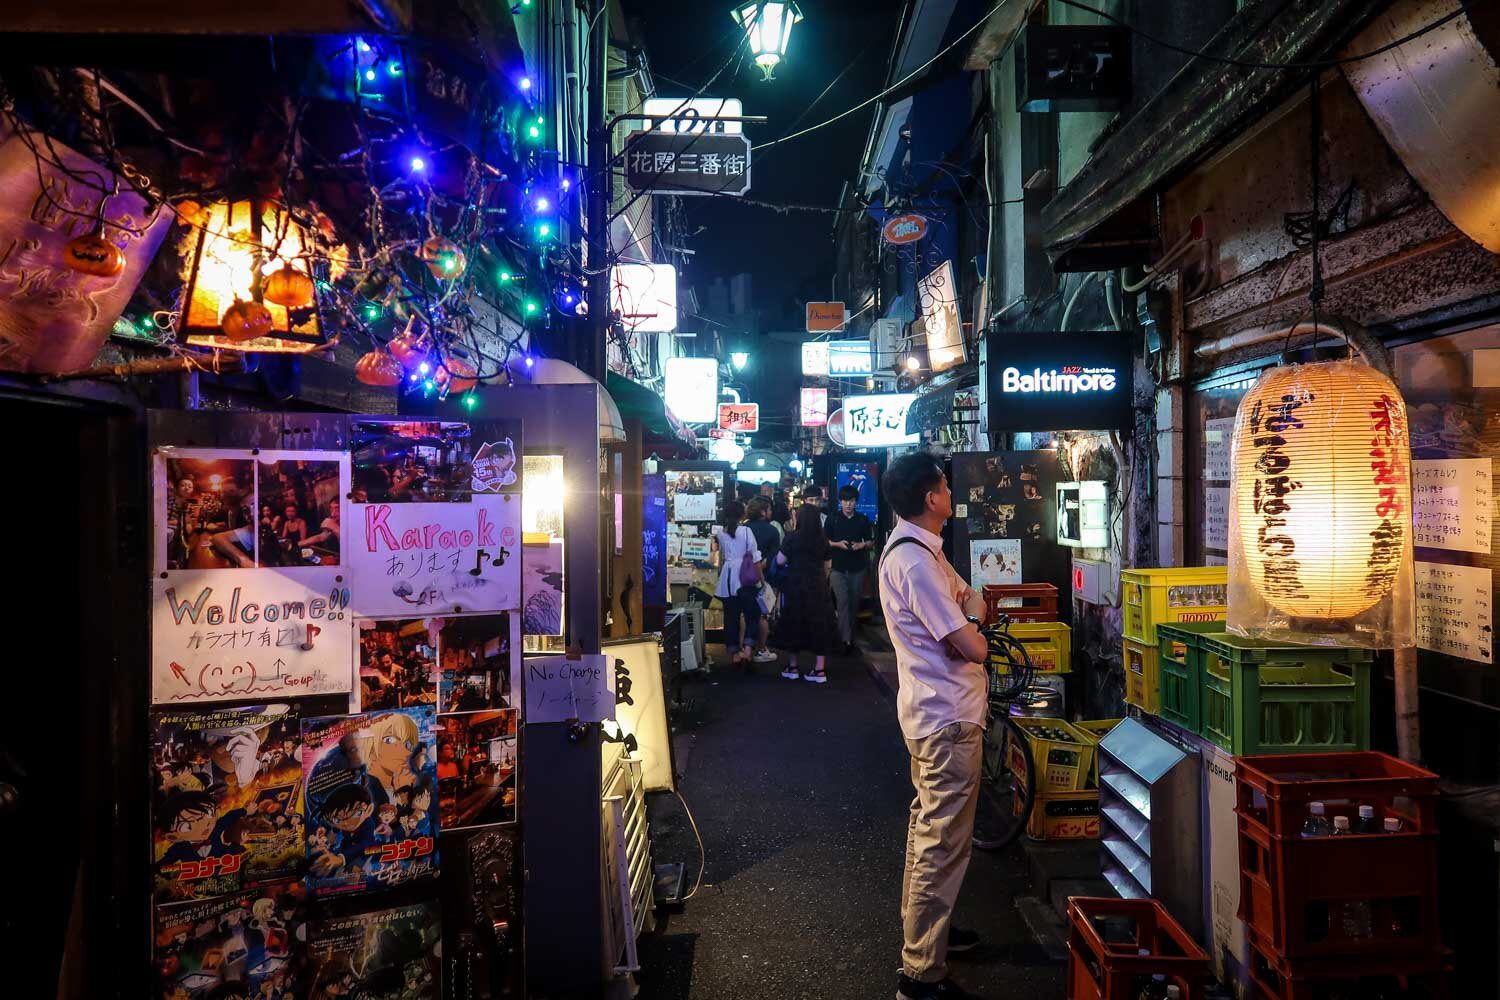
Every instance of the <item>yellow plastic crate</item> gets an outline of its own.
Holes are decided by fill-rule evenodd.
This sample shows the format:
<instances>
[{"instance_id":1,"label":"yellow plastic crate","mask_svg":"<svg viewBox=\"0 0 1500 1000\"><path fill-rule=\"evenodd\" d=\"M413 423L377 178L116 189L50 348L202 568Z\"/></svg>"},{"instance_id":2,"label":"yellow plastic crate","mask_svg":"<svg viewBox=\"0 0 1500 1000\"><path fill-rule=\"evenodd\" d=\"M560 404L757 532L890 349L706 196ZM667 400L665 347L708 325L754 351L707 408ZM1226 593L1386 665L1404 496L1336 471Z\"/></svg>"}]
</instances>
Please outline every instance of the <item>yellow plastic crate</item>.
<instances>
[{"instance_id":1,"label":"yellow plastic crate","mask_svg":"<svg viewBox=\"0 0 1500 1000\"><path fill-rule=\"evenodd\" d=\"M1098 741L1092 735L1079 730L1063 719L1013 717L1012 721L1025 732L1035 768L1038 793L1058 791L1083 791L1091 774Z\"/></svg>"},{"instance_id":2,"label":"yellow plastic crate","mask_svg":"<svg viewBox=\"0 0 1500 1000\"><path fill-rule=\"evenodd\" d=\"M1155 647L1126 637L1123 641L1123 658L1125 678L1125 701L1148 714L1157 715L1160 709L1159 649Z\"/></svg>"},{"instance_id":3,"label":"yellow plastic crate","mask_svg":"<svg viewBox=\"0 0 1500 1000\"><path fill-rule=\"evenodd\" d=\"M1099 794L1097 789L1080 791L1062 792L1038 791L1026 828L1027 837L1035 840L1096 839L1100 836L1099 806Z\"/></svg>"},{"instance_id":4,"label":"yellow plastic crate","mask_svg":"<svg viewBox=\"0 0 1500 1000\"><path fill-rule=\"evenodd\" d=\"M1096 745L1117 725L1124 720L1118 719L1076 721L1072 723L1075 728L1091 738ZM1097 749L1092 762L1091 770L1085 785L1085 789L1094 789L1098 787L1098 773L1099 759Z\"/></svg>"},{"instance_id":5,"label":"yellow plastic crate","mask_svg":"<svg viewBox=\"0 0 1500 1000\"><path fill-rule=\"evenodd\" d=\"M1009 627L1009 634L1023 644L1035 671L1043 673L1068 673L1071 668L1071 654L1072 640L1071 629L1067 624L1058 622L1036 622L1032 623L1012 623Z\"/></svg>"},{"instance_id":6,"label":"yellow plastic crate","mask_svg":"<svg viewBox=\"0 0 1500 1000\"><path fill-rule=\"evenodd\" d=\"M1124 570L1121 575L1125 638L1153 646L1157 644L1156 625L1185 622L1223 621L1227 614L1227 567L1184 567L1174 568Z\"/></svg>"}]
</instances>

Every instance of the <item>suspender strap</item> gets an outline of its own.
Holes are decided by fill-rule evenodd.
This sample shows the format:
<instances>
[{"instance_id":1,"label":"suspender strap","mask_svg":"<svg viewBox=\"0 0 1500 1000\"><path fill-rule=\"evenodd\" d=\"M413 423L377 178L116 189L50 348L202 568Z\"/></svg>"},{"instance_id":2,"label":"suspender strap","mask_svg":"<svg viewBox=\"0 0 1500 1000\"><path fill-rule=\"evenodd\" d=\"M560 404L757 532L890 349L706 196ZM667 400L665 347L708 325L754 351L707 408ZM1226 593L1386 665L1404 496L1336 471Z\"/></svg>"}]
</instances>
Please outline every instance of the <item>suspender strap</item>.
<instances>
[{"instance_id":1,"label":"suspender strap","mask_svg":"<svg viewBox=\"0 0 1500 1000\"><path fill-rule=\"evenodd\" d=\"M917 545L922 548L935 558L937 557L925 544L915 537L908 536L904 536L889 543L882 552L880 561L882 565L884 560L895 548L908 543Z\"/></svg>"}]
</instances>

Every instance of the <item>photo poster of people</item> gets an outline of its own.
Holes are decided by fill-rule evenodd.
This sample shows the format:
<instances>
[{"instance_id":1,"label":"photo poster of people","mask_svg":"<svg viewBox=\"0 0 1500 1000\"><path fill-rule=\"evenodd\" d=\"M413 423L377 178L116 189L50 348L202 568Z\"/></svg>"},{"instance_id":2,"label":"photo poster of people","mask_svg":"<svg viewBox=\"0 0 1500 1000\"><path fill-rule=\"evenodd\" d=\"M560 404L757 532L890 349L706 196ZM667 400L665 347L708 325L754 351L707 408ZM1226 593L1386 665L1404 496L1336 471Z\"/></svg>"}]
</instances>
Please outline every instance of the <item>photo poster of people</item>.
<instances>
[{"instance_id":1,"label":"photo poster of people","mask_svg":"<svg viewBox=\"0 0 1500 1000\"><path fill-rule=\"evenodd\" d=\"M713 540L725 487L725 472L718 470L667 470L665 474L665 494L668 523L667 572L669 584L684 584L712 596L717 586L718 569L715 565Z\"/></svg>"},{"instance_id":2,"label":"photo poster of people","mask_svg":"<svg viewBox=\"0 0 1500 1000\"><path fill-rule=\"evenodd\" d=\"M437 874L436 717L432 706L306 719L303 725L303 771L308 880L316 895L334 895L397 885Z\"/></svg>"},{"instance_id":3,"label":"photo poster of people","mask_svg":"<svg viewBox=\"0 0 1500 1000\"><path fill-rule=\"evenodd\" d=\"M437 704L439 699L438 666L438 631L442 620L433 618L362 620L357 622L358 644L358 685L359 707L362 712Z\"/></svg>"},{"instance_id":4,"label":"photo poster of people","mask_svg":"<svg viewBox=\"0 0 1500 1000\"><path fill-rule=\"evenodd\" d=\"M433 421L356 421L353 434L353 533L348 547L355 613L366 617L407 618L437 614L475 613L519 609L522 600L521 473L518 463L520 424L513 421L486 424L481 435L468 424Z\"/></svg>"},{"instance_id":5,"label":"photo poster of people","mask_svg":"<svg viewBox=\"0 0 1500 1000\"><path fill-rule=\"evenodd\" d=\"M496 615L461 616L438 620L438 712L443 713L519 707L521 644L519 616L512 612Z\"/></svg>"},{"instance_id":6,"label":"photo poster of people","mask_svg":"<svg viewBox=\"0 0 1500 1000\"><path fill-rule=\"evenodd\" d=\"M309 922L307 968L303 977L309 1000L332 1000L346 997L352 1000L439 1000L441 969L440 944L442 935L440 906L435 903L419 903Z\"/></svg>"},{"instance_id":7,"label":"photo poster of people","mask_svg":"<svg viewBox=\"0 0 1500 1000\"><path fill-rule=\"evenodd\" d=\"M856 511L865 514L873 526L879 523L879 466L875 463L857 462L859 463L839 463L836 467L836 486L833 496L836 501L840 490L846 486L853 486L860 492L856 504Z\"/></svg>"},{"instance_id":8,"label":"photo poster of people","mask_svg":"<svg viewBox=\"0 0 1500 1000\"><path fill-rule=\"evenodd\" d=\"M157 1000L291 1000L301 997L299 971L307 889L300 879L288 879L209 899L158 905L154 911L153 950Z\"/></svg>"},{"instance_id":9,"label":"photo poster of people","mask_svg":"<svg viewBox=\"0 0 1500 1000\"><path fill-rule=\"evenodd\" d=\"M160 448L153 454L154 550L152 642L152 703L159 706L350 692L353 633L341 532L342 501L350 486L349 458L345 452Z\"/></svg>"},{"instance_id":10,"label":"photo poster of people","mask_svg":"<svg viewBox=\"0 0 1500 1000\"><path fill-rule=\"evenodd\" d=\"M517 817L517 752L519 712L516 708L442 715L438 720L438 760L437 769L440 824L445 831L478 826L514 823Z\"/></svg>"},{"instance_id":11,"label":"photo poster of people","mask_svg":"<svg viewBox=\"0 0 1500 1000\"><path fill-rule=\"evenodd\" d=\"M300 874L305 852L302 809L301 720L295 707L284 703L236 707L159 710L151 714L153 862L155 897L159 903L221 895L261 882Z\"/></svg>"}]
</instances>

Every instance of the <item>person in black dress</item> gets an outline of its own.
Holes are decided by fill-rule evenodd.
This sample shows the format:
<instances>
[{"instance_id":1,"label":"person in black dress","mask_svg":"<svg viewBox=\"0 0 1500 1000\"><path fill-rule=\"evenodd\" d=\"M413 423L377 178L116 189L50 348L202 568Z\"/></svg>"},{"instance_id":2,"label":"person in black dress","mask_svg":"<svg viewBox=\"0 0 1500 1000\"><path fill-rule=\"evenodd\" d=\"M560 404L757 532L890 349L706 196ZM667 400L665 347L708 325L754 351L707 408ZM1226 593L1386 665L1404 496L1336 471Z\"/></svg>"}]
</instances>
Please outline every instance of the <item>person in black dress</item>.
<instances>
[{"instance_id":1,"label":"person in black dress","mask_svg":"<svg viewBox=\"0 0 1500 1000\"><path fill-rule=\"evenodd\" d=\"M793 529L788 533L777 559L785 562L786 571L781 612L771 637L771 646L788 653L789 667L781 673L787 680L802 676L807 682L826 683L825 658L839 647L837 620L825 567L831 553L818 508L809 502L798 508ZM811 651L816 659L812 670L799 674L796 655L803 650Z\"/></svg>"}]
</instances>

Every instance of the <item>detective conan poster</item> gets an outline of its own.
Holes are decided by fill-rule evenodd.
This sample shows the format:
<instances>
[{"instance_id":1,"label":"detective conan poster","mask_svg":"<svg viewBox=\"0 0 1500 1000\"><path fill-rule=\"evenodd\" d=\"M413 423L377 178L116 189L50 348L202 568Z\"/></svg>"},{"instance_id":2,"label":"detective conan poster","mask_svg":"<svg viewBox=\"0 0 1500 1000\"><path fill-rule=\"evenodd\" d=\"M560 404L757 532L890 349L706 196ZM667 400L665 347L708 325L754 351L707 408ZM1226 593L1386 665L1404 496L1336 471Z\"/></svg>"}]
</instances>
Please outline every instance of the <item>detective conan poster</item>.
<instances>
[{"instance_id":1,"label":"detective conan poster","mask_svg":"<svg viewBox=\"0 0 1500 1000\"><path fill-rule=\"evenodd\" d=\"M299 939L307 891L301 880L286 880L216 898L156 906L153 949L159 1000L291 1000L298 995Z\"/></svg>"},{"instance_id":2,"label":"detective conan poster","mask_svg":"<svg viewBox=\"0 0 1500 1000\"><path fill-rule=\"evenodd\" d=\"M309 1000L332 1000L336 998L357 998L361 1000L439 1000L441 912L437 903L420 903L313 922L309 927L305 979Z\"/></svg>"}]
</instances>

